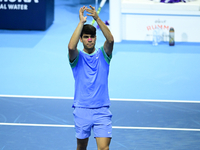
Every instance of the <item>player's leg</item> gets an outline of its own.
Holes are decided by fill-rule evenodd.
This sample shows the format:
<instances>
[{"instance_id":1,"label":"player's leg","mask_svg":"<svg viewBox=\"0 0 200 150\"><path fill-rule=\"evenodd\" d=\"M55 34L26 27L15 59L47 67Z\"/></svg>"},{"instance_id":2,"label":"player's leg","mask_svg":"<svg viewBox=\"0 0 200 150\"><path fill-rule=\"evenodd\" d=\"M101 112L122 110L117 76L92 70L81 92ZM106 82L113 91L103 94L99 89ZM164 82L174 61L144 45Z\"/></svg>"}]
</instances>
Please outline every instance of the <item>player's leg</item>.
<instances>
[{"instance_id":1,"label":"player's leg","mask_svg":"<svg viewBox=\"0 0 200 150\"><path fill-rule=\"evenodd\" d=\"M89 138L83 139L78 139L77 137L77 150L86 150L87 149L88 141Z\"/></svg>"},{"instance_id":2,"label":"player's leg","mask_svg":"<svg viewBox=\"0 0 200 150\"><path fill-rule=\"evenodd\" d=\"M77 143L77 150L86 150L88 143L89 138L91 134L92 122L90 121L92 121L90 113L90 110L89 109L79 108L75 108L73 113L74 115L74 120L76 133Z\"/></svg>"},{"instance_id":3,"label":"player's leg","mask_svg":"<svg viewBox=\"0 0 200 150\"><path fill-rule=\"evenodd\" d=\"M110 144L111 138L108 138L96 137L96 139L98 150L109 150L109 146Z\"/></svg>"},{"instance_id":4,"label":"player's leg","mask_svg":"<svg viewBox=\"0 0 200 150\"><path fill-rule=\"evenodd\" d=\"M109 150L109 146L111 141L112 135L112 124L111 117L112 119L112 114L107 107L101 107L103 108L96 109L94 114L95 122L93 127L94 135L94 136L96 139L98 150Z\"/></svg>"}]
</instances>

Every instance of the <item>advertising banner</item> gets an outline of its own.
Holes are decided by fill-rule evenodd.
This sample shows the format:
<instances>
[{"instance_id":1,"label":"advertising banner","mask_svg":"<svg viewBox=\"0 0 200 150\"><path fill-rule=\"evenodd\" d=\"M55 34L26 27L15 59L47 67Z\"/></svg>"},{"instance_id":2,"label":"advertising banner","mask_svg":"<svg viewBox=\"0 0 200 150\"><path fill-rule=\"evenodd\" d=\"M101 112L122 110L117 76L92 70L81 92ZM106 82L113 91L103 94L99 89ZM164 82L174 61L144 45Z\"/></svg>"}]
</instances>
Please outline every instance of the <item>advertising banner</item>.
<instances>
[{"instance_id":1,"label":"advertising banner","mask_svg":"<svg viewBox=\"0 0 200 150\"><path fill-rule=\"evenodd\" d=\"M53 23L54 17L54 0L0 0L0 29L10 29L29 30L45 30Z\"/></svg>"},{"instance_id":2,"label":"advertising banner","mask_svg":"<svg viewBox=\"0 0 200 150\"><path fill-rule=\"evenodd\" d=\"M200 24L200 20L198 16L164 16L157 15L159 16L153 15L122 15L122 23L123 21L122 28L123 32L122 39L129 40L131 40L152 41L153 37L154 31L157 30L157 37L158 35L160 41L163 41L168 42L169 40L169 31L171 27L174 28L175 41L182 42L200 42L200 30L198 29Z\"/></svg>"}]
</instances>

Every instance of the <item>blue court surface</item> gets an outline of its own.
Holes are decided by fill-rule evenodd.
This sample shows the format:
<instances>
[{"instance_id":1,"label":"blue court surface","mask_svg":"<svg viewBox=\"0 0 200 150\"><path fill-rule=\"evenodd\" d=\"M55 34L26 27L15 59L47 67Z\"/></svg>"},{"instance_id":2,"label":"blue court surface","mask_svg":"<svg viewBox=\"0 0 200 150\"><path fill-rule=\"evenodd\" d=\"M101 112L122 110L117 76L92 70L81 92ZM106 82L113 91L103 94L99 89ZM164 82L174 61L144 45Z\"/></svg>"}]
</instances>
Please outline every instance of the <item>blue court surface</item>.
<instances>
[{"instance_id":1,"label":"blue court surface","mask_svg":"<svg viewBox=\"0 0 200 150\"><path fill-rule=\"evenodd\" d=\"M200 115L200 103L186 102L173 102L149 101L145 100L141 101L133 100L126 100L112 99L112 103L110 109L113 114L113 136L110 149L118 150L151 149L149 150L160 149L199 149L200 131L199 117ZM73 101L72 99L61 98L23 97L1 97L0 100L1 104L0 117L0 140L1 138L0 146L1 150L26 149L31 150L36 149L40 150L44 149L53 150L60 150L64 149L71 150L76 149L76 139L74 135L75 132L71 105ZM91 137L89 141L88 149L96 149L95 140Z\"/></svg>"},{"instance_id":2,"label":"blue court surface","mask_svg":"<svg viewBox=\"0 0 200 150\"><path fill-rule=\"evenodd\" d=\"M168 43L163 42L156 46L152 46L152 42L138 41L123 41L114 45L113 57L111 61L109 79L109 92L111 100L111 105L110 109L113 115L112 121L113 125L113 136L110 147L111 150L200 150L200 68L200 43L188 43L176 42L175 46L169 48ZM79 9L82 5L70 5L67 0L55 0L55 19L53 24L47 31L29 31L7 30L0 30L0 140L0 150L76 150L76 142L73 118L71 106L73 102L74 86L74 80L67 56L67 46L70 38L79 21L78 13ZM101 11L100 16L103 21L109 20L109 5L108 1ZM97 30L97 47L102 46L105 40L100 30ZM89 141L88 150L96 150L96 142L92 135ZM88 16L88 24L93 20ZM82 49L81 43L77 46Z\"/></svg>"}]
</instances>

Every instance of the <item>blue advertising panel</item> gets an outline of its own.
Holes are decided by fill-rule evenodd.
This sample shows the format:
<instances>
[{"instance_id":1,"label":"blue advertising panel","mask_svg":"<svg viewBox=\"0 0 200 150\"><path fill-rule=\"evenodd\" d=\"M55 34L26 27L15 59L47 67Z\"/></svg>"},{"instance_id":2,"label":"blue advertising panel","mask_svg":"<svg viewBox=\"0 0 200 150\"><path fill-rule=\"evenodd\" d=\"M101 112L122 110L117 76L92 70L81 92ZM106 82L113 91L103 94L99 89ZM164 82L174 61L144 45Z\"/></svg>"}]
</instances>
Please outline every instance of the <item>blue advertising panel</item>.
<instances>
[{"instance_id":1,"label":"blue advertising panel","mask_svg":"<svg viewBox=\"0 0 200 150\"><path fill-rule=\"evenodd\" d=\"M53 23L54 17L54 0L0 0L0 29L7 29L26 30L45 30Z\"/></svg>"}]
</instances>

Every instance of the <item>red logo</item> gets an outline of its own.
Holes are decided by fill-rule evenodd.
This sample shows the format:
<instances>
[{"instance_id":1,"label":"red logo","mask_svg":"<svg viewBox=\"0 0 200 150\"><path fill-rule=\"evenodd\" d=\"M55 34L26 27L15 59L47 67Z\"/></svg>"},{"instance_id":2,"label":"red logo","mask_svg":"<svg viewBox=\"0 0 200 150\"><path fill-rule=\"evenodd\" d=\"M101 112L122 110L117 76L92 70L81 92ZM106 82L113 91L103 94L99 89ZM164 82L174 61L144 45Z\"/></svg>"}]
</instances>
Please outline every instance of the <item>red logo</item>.
<instances>
[{"instance_id":1,"label":"red logo","mask_svg":"<svg viewBox=\"0 0 200 150\"><path fill-rule=\"evenodd\" d=\"M165 25L154 25L150 26L147 26L147 30L149 31L152 30L156 30L154 29L159 28L164 30L166 30L164 29L169 30L169 26Z\"/></svg>"}]
</instances>

